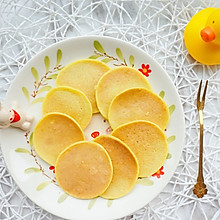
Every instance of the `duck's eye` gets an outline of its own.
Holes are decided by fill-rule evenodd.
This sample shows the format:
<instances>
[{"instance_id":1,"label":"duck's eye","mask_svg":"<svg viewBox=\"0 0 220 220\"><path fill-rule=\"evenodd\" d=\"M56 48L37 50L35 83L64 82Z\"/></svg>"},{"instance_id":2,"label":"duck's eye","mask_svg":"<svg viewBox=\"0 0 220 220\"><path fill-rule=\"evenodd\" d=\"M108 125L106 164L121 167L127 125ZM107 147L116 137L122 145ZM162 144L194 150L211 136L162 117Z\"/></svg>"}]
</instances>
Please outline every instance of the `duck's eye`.
<instances>
[{"instance_id":1,"label":"duck's eye","mask_svg":"<svg viewBox=\"0 0 220 220\"><path fill-rule=\"evenodd\" d=\"M212 21L212 23L215 23L215 21Z\"/></svg>"}]
</instances>

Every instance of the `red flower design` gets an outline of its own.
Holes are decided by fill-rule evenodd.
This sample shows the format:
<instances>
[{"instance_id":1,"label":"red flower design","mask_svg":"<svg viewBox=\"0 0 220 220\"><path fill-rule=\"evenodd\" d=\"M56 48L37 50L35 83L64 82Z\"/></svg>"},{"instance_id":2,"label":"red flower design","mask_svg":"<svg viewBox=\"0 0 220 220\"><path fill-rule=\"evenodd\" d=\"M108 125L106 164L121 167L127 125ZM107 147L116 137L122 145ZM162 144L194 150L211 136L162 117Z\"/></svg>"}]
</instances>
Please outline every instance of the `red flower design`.
<instances>
[{"instance_id":1,"label":"red flower design","mask_svg":"<svg viewBox=\"0 0 220 220\"><path fill-rule=\"evenodd\" d=\"M100 135L99 131L96 131L92 133L91 136L93 138L95 138L99 136Z\"/></svg>"},{"instance_id":2,"label":"red flower design","mask_svg":"<svg viewBox=\"0 0 220 220\"><path fill-rule=\"evenodd\" d=\"M163 169L163 165L157 172L152 175L153 176L157 176L155 177L160 178L161 175L164 175Z\"/></svg>"},{"instance_id":3,"label":"red flower design","mask_svg":"<svg viewBox=\"0 0 220 220\"><path fill-rule=\"evenodd\" d=\"M141 73L147 77L150 75L148 74L152 72L151 71L149 64L146 65L144 64L143 63L140 69L138 69Z\"/></svg>"},{"instance_id":4,"label":"red flower design","mask_svg":"<svg viewBox=\"0 0 220 220\"><path fill-rule=\"evenodd\" d=\"M52 172L53 171L54 174L55 172L55 167L54 166L50 166L49 168Z\"/></svg>"}]
</instances>

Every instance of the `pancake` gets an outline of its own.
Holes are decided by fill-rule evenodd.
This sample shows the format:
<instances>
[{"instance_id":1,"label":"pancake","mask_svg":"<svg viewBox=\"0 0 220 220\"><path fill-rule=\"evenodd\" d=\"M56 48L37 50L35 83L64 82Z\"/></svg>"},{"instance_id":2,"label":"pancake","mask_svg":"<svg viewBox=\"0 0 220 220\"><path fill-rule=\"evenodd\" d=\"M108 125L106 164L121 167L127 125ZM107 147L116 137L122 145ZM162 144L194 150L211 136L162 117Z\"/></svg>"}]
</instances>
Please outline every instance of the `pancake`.
<instances>
[{"instance_id":1,"label":"pancake","mask_svg":"<svg viewBox=\"0 0 220 220\"><path fill-rule=\"evenodd\" d=\"M109 108L108 119L112 129L114 129L123 124L127 123L131 121L139 120L143 120L150 121L156 124L163 130L167 127L169 120L169 111L167 106L165 102L159 96L152 92L146 89L142 88L133 88L125 91L116 96L111 103Z\"/></svg>"},{"instance_id":2,"label":"pancake","mask_svg":"<svg viewBox=\"0 0 220 220\"><path fill-rule=\"evenodd\" d=\"M91 119L92 115L92 108L91 104L89 100L81 91L74 89L70 87L58 86L49 91L44 100L42 106L42 111L43 115L52 112L57 112L64 113L75 119L77 123L81 126L82 129L85 129L89 123Z\"/></svg>"},{"instance_id":3,"label":"pancake","mask_svg":"<svg viewBox=\"0 0 220 220\"><path fill-rule=\"evenodd\" d=\"M121 67L118 67L110 70L103 75L100 79L97 86L96 91L96 101L100 112L104 118L108 118L108 111L110 104L114 97L123 91L128 89L131 88L138 87L145 88L151 90L151 87L145 76L139 71L133 68L125 66Z\"/></svg>"},{"instance_id":4,"label":"pancake","mask_svg":"<svg viewBox=\"0 0 220 220\"><path fill-rule=\"evenodd\" d=\"M108 154L104 148L100 144L93 142L84 141L82 142L78 142L72 145L61 153L58 158L56 164L55 168L56 172L56 178L60 186L65 192L74 197L81 199L91 199L100 195L107 189L112 179L113 169L111 160Z\"/></svg>"},{"instance_id":5,"label":"pancake","mask_svg":"<svg viewBox=\"0 0 220 220\"><path fill-rule=\"evenodd\" d=\"M146 121L138 120L140 121L135 121L122 125L112 132L112 135L118 138L126 144L132 150L136 157L138 161L139 165L139 177L148 177L158 171L164 163L166 159L168 152L168 144L164 132L156 124Z\"/></svg>"},{"instance_id":6,"label":"pancake","mask_svg":"<svg viewBox=\"0 0 220 220\"><path fill-rule=\"evenodd\" d=\"M68 116L64 114L60 113L48 113L41 118L37 124L34 130L33 135L33 142L34 148L37 154L44 160L49 164L54 166L57 158L60 153L66 148L70 145L78 141L83 141L85 138L82 130L75 120Z\"/></svg>"},{"instance_id":7,"label":"pancake","mask_svg":"<svg viewBox=\"0 0 220 220\"><path fill-rule=\"evenodd\" d=\"M93 113L95 113L99 112L99 111L96 104L95 95L95 88L98 82L98 81L103 74L111 68L101 61L88 59L83 59L74 62L70 64L60 71L56 80L56 85L59 86L67 86L80 90L87 96L90 101L92 105Z\"/></svg>"},{"instance_id":8,"label":"pancake","mask_svg":"<svg viewBox=\"0 0 220 220\"><path fill-rule=\"evenodd\" d=\"M112 161L114 171L112 180L108 188L108 189L100 196L107 199L114 199L119 198L125 195L131 191L133 187L136 183L138 176L139 168L138 163L136 158L129 148L121 141L117 138L109 135L103 135L98 137L93 140L94 142L98 143L104 147L108 153Z\"/></svg>"}]
</instances>

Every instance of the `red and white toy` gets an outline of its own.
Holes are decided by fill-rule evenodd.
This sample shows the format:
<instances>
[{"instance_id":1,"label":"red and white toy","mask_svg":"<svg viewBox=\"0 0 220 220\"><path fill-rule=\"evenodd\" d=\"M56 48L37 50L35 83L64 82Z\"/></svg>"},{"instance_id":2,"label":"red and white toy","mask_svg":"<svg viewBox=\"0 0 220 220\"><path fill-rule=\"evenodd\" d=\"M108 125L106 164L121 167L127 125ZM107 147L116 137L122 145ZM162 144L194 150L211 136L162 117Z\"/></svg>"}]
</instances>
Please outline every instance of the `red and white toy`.
<instances>
[{"instance_id":1,"label":"red and white toy","mask_svg":"<svg viewBox=\"0 0 220 220\"><path fill-rule=\"evenodd\" d=\"M19 108L18 107L17 103L15 103L14 102L13 107L2 107L0 102L0 128L5 128L10 126L19 128L23 130L29 130L32 122L34 118L32 115L26 113Z\"/></svg>"}]
</instances>

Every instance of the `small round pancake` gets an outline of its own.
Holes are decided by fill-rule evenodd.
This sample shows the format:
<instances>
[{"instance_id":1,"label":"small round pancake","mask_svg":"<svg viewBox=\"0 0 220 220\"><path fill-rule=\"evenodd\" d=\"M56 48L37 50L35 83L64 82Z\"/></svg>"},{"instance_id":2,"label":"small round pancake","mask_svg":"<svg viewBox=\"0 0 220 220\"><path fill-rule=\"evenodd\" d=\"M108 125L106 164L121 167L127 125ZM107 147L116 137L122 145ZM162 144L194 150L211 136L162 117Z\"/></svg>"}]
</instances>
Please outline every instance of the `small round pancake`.
<instances>
[{"instance_id":1,"label":"small round pancake","mask_svg":"<svg viewBox=\"0 0 220 220\"><path fill-rule=\"evenodd\" d=\"M56 178L59 184L64 191L74 197L81 199L90 199L98 196L102 194L108 187L112 179L113 171L112 163L110 158L108 154L104 148L100 144L86 141L81 141L83 142L78 142L72 145L61 153L58 158L56 164L55 168L56 172Z\"/></svg>"},{"instance_id":2,"label":"small round pancake","mask_svg":"<svg viewBox=\"0 0 220 220\"><path fill-rule=\"evenodd\" d=\"M85 140L84 134L82 130L76 121L67 115L60 113L48 113L41 118L37 124L34 130L33 135L33 142L34 148L38 155L49 164L54 166L56 162L57 157L61 152L72 144L76 142Z\"/></svg>"},{"instance_id":3,"label":"small round pancake","mask_svg":"<svg viewBox=\"0 0 220 220\"><path fill-rule=\"evenodd\" d=\"M163 130L165 129L168 124L169 120L169 111L167 106L165 102L159 96L152 92L146 89L142 88L133 88L125 91L116 96L111 103L109 109L108 119L112 129L114 129L123 124L127 123L131 121L139 120L143 120L150 121L156 124Z\"/></svg>"},{"instance_id":4,"label":"small round pancake","mask_svg":"<svg viewBox=\"0 0 220 220\"><path fill-rule=\"evenodd\" d=\"M100 112L99 111L96 104L95 95L95 88L101 76L111 68L101 61L89 59L83 59L74 62L70 64L59 72L56 82L57 87L58 86L67 86L80 90L87 96L90 101L92 105L93 110L93 114L94 113Z\"/></svg>"},{"instance_id":5,"label":"small round pancake","mask_svg":"<svg viewBox=\"0 0 220 220\"><path fill-rule=\"evenodd\" d=\"M66 114L75 119L77 123L81 126L82 129L85 129L89 123L91 119L92 115L92 107L90 102L88 98L80 91L76 89L74 89L70 87L59 86L50 90L46 96L43 102L42 107L42 111L43 115L52 112L58 112Z\"/></svg>"},{"instance_id":6,"label":"small round pancake","mask_svg":"<svg viewBox=\"0 0 220 220\"><path fill-rule=\"evenodd\" d=\"M114 97L123 91L128 89L131 88L138 87L145 88L151 90L151 87L145 76L139 71L133 68L125 66L121 67L118 67L110 70L103 75L100 79L97 86L96 91L96 101L100 112L104 118L108 118L108 112L109 106Z\"/></svg>"},{"instance_id":7,"label":"small round pancake","mask_svg":"<svg viewBox=\"0 0 220 220\"><path fill-rule=\"evenodd\" d=\"M100 196L106 199L114 199L119 198L125 195L131 191L133 187L136 183L138 176L139 168L137 160L133 153L131 151L122 141L115 137L108 135L103 135L98 137L93 140L94 142L98 143L104 147L108 153L112 161L113 169L114 171L112 180L107 190L101 195Z\"/></svg>"},{"instance_id":8,"label":"small round pancake","mask_svg":"<svg viewBox=\"0 0 220 220\"><path fill-rule=\"evenodd\" d=\"M112 132L112 135L118 138L124 142L131 149L135 155L138 161L139 165L139 177L148 177L158 171L164 163L166 159L168 152L168 145L166 137L163 131L156 124L146 121L138 120L140 121L135 121L122 125Z\"/></svg>"}]
</instances>

